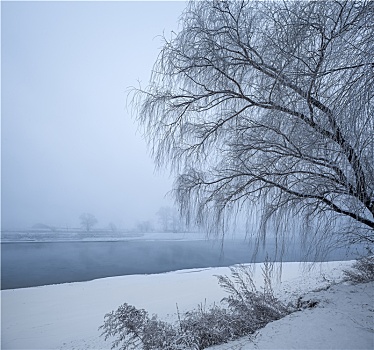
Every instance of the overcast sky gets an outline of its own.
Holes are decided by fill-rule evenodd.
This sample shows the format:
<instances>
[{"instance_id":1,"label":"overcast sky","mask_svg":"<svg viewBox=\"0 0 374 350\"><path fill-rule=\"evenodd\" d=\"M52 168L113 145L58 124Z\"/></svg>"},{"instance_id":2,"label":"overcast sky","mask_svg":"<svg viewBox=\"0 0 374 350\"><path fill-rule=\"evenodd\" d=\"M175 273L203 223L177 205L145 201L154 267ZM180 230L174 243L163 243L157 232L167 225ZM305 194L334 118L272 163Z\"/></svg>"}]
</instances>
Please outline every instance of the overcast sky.
<instances>
[{"instance_id":1,"label":"overcast sky","mask_svg":"<svg viewBox=\"0 0 374 350\"><path fill-rule=\"evenodd\" d=\"M1 181L2 229L28 227L36 223L75 227L79 225L79 216L84 212L93 213L99 221L98 226L105 227L111 222L120 227L131 228L136 222L153 218L159 207L170 204L164 196L171 188L172 181L167 174L155 174L153 162L148 154L145 141L137 130L137 125L126 108L127 89L141 82L142 86L147 85L153 64L162 45L161 33L169 37L171 30L178 31L178 19L185 6L184 2L5 2L1 2L2 58L2 121L2 176Z\"/></svg>"}]
</instances>

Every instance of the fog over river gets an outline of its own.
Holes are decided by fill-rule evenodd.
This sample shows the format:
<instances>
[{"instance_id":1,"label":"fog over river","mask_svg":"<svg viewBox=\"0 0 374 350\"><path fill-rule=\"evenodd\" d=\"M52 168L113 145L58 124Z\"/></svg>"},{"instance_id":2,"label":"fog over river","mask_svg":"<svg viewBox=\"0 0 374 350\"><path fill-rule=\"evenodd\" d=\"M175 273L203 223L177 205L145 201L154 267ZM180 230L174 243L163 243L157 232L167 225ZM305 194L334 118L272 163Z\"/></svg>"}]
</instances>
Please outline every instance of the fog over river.
<instances>
[{"instance_id":1,"label":"fog over river","mask_svg":"<svg viewBox=\"0 0 374 350\"><path fill-rule=\"evenodd\" d=\"M123 275L160 273L183 269L228 266L239 263L246 263L251 262L253 258L254 246L243 240L225 240L223 248L220 241L199 240L191 241L166 241L128 240L129 241L85 242L81 241L69 242L1 242L1 289L8 289L30 287L51 284L84 281L100 278ZM354 251L349 253L344 249L329 253L323 260L349 260L357 257ZM306 258L296 249L290 249L283 255L283 261L302 261ZM259 251L254 261L259 262L264 261L267 253L272 254L275 248L274 244L267 244L267 252Z\"/></svg>"}]
</instances>

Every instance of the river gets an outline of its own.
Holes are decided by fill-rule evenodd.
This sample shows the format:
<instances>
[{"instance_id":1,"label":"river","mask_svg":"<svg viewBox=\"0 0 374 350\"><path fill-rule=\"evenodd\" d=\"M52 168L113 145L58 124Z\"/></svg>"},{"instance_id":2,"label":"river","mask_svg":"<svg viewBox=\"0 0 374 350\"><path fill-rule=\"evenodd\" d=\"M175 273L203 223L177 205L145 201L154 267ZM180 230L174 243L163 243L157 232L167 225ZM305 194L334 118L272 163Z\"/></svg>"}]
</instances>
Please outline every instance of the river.
<instances>
[{"instance_id":1,"label":"river","mask_svg":"<svg viewBox=\"0 0 374 350\"><path fill-rule=\"evenodd\" d=\"M31 287L52 284L85 281L99 278L124 275L160 273L183 269L228 266L239 263L246 263L252 261L253 251L249 243L242 240L229 240L224 242L223 250L220 241L206 241L202 240L190 241L163 241L129 240L127 241L111 241L89 242L85 241L65 242L23 242L1 243L1 289L7 289ZM356 258L355 254L340 250L326 256L324 260L346 260ZM295 250L286 253L283 257L283 261L299 261L303 260ZM258 252L255 262L265 261L265 253ZM274 250L274 246L270 245L266 247L270 255Z\"/></svg>"}]
</instances>

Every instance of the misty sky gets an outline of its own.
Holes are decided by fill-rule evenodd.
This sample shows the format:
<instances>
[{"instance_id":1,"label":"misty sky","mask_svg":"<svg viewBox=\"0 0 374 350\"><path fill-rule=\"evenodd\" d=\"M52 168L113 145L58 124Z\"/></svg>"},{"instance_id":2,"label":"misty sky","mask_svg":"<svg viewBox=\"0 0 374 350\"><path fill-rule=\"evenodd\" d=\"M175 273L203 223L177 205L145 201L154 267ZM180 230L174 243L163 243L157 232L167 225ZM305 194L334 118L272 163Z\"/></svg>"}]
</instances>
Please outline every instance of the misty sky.
<instances>
[{"instance_id":1,"label":"misty sky","mask_svg":"<svg viewBox=\"0 0 374 350\"><path fill-rule=\"evenodd\" d=\"M171 188L172 182L167 173L155 175L154 166L138 128L125 104L129 86L147 85L153 64L162 45L161 33L170 38L171 30L178 31L178 19L185 6L183 2L8 2L1 1L2 61L1 72L2 80L1 141L2 171L1 175L2 229L28 227L36 223L43 223L48 225L78 227L81 213L86 212L94 214L98 220L98 226L106 227L111 221L119 227L130 228L139 221L151 219L160 207L172 203L163 197Z\"/></svg>"}]
</instances>

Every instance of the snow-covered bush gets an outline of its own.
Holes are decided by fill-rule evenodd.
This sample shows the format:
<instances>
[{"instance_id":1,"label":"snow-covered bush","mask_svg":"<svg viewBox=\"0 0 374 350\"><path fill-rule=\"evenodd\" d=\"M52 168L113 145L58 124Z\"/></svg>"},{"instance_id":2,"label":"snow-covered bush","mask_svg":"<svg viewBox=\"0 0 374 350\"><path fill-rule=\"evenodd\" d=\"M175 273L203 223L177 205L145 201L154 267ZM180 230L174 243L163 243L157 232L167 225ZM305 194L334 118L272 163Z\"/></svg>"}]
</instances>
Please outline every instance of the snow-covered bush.
<instances>
[{"instance_id":1,"label":"snow-covered bush","mask_svg":"<svg viewBox=\"0 0 374 350\"><path fill-rule=\"evenodd\" d=\"M231 268L231 277L225 276L217 276L219 285L228 292L228 296L222 300L220 305L214 305L207 308L201 304L196 309L180 314L178 310L178 322L172 324L159 320L156 315L150 318L145 310L139 309L125 303L116 310L105 315L104 323L100 328L106 339L113 338L112 349L119 347L123 349L153 350L157 349L173 350L192 349L201 350L213 345L221 344L245 335L250 335L270 322L281 318L293 311L274 297L271 285L271 277L272 267L270 263L265 263L263 268L264 286L262 290L257 290L252 277L252 273L249 267L239 266Z\"/></svg>"},{"instance_id":2,"label":"snow-covered bush","mask_svg":"<svg viewBox=\"0 0 374 350\"><path fill-rule=\"evenodd\" d=\"M198 308L187 312L182 315L179 315L179 327L184 346L188 349L204 349L210 346L225 343L228 339L232 339L232 334L230 324L230 316L225 309L219 306L215 305L207 309L200 304Z\"/></svg>"},{"instance_id":3,"label":"snow-covered bush","mask_svg":"<svg viewBox=\"0 0 374 350\"><path fill-rule=\"evenodd\" d=\"M118 347L122 350L142 349L146 350L155 349L163 349L167 350L178 349L173 343L176 338L176 332L173 326L165 322L158 320L156 316L149 318L148 313L143 309L138 309L124 302L115 312L113 311L105 315L104 324L98 329L102 329L106 340L109 338L114 338L111 349Z\"/></svg>"},{"instance_id":4,"label":"snow-covered bush","mask_svg":"<svg viewBox=\"0 0 374 350\"><path fill-rule=\"evenodd\" d=\"M272 266L269 262L265 262L262 269L264 280L264 286L262 291L257 290L256 286L253 280L251 270L245 266L239 266L230 268L231 272L231 277L225 276L217 276L220 286L228 292L230 295L222 300L228 305L231 321L235 336L241 336L246 334L250 334L272 321L282 318L291 312L291 309L275 298L271 284Z\"/></svg>"},{"instance_id":5,"label":"snow-covered bush","mask_svg":"<svg viewBox=\"0 0 374 350\"><path fill-rule=\"evenodd\" d=\"M348 270L343 270L345 275L348 280L353 282L354 283L364 283L374 281L374 255L372 255L357 260L352 266L352 269Z\"/></svg>"}]
</instances>

